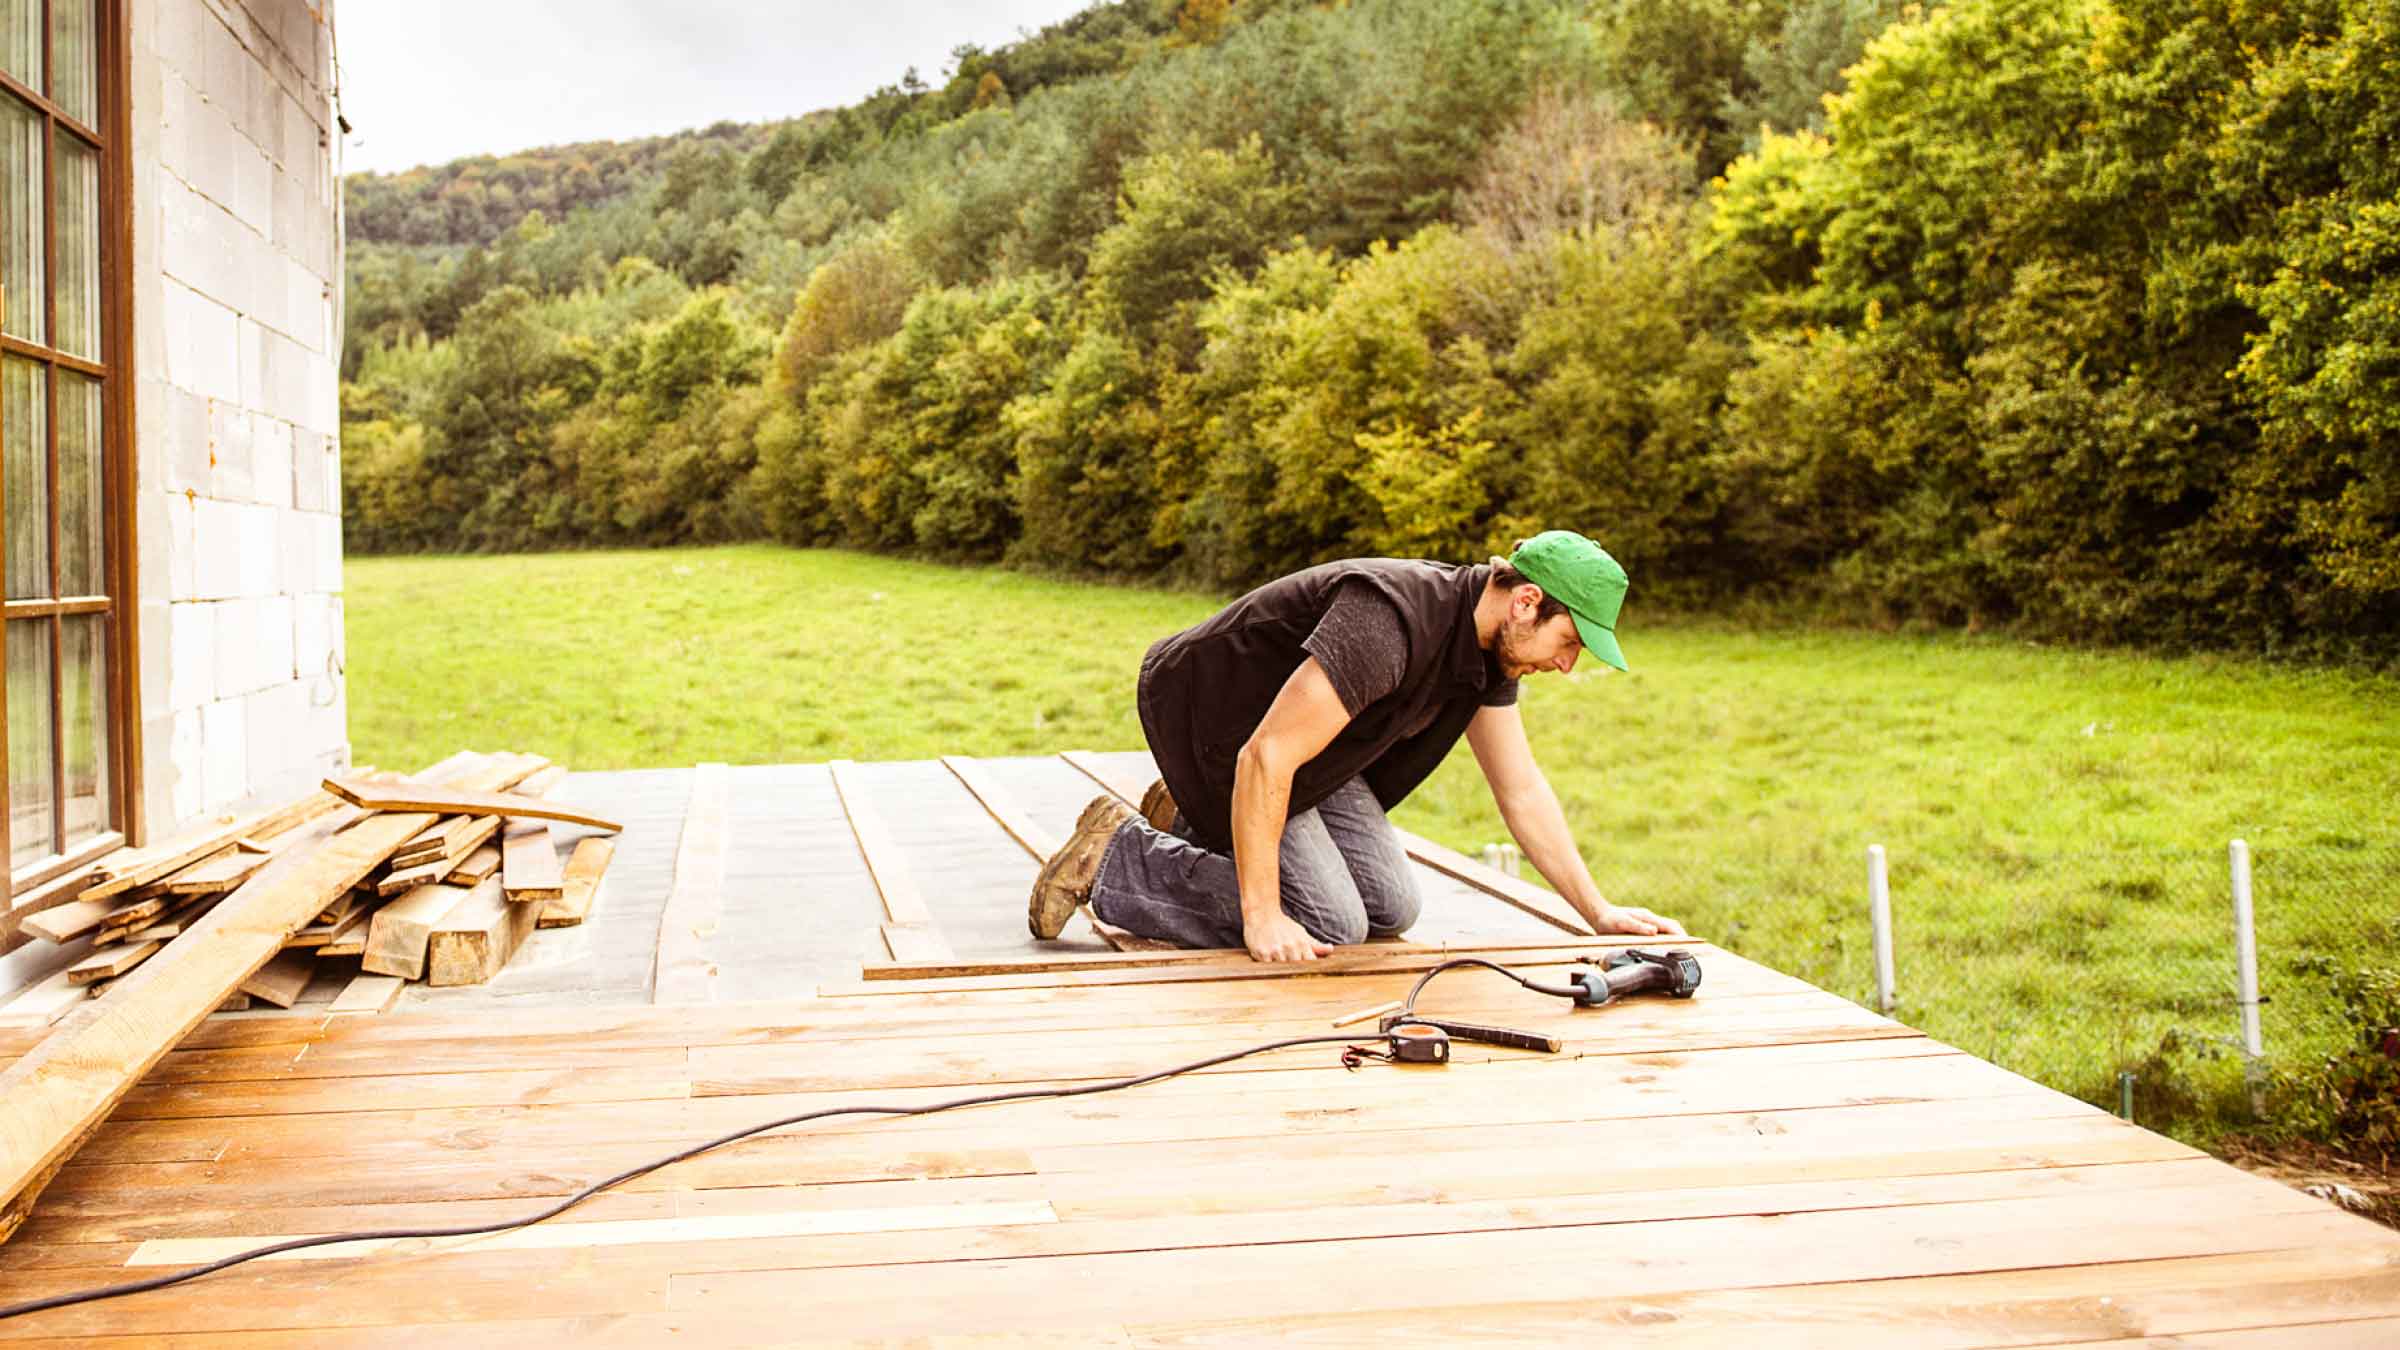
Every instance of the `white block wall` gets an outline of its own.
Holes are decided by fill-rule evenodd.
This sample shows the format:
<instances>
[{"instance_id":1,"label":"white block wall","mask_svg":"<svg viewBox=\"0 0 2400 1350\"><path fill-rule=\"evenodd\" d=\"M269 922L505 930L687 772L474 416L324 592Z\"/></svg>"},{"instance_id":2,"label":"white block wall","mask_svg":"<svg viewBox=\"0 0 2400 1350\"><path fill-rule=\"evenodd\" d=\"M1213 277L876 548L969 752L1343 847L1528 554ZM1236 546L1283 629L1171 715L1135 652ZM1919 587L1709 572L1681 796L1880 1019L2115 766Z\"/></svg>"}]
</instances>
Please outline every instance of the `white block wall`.
<instances>
[{"instance_id":1,"label":"white block wall","mask_svg":"<svg viewBox=\"0 0 2400 1350\"><path fill-rule=\"evenodd\" d=\"M132 0L135 388L144 802L136 804L154 841L225 810L289 799L349 760L342 654L338 375L341 229L332 86L332 0Z\"/></svg>"}]
</instances>

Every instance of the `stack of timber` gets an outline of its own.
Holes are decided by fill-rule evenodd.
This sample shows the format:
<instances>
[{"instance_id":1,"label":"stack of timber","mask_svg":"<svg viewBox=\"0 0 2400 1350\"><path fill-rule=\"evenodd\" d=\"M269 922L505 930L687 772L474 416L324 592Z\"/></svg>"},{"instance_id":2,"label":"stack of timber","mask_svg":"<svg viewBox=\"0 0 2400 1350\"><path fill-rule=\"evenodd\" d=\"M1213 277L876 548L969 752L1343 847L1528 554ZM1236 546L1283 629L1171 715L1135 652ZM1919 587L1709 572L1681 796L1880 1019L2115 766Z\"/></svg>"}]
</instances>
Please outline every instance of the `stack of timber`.
<instances>
[{"instance_id":1,"label":"stack of timber","mask_svg":"<svg viewBox=\"0 0 2400 1350\"><path fill-rule=\"evenodd\" d=\"M355 976L335 1004L338 1011L381 1011L410 979L444 985L488 982L536 927L573 926L588 914L614 843L600 834L582 838L563 867L549 821L473 810L472 795L510 790L519 799L539 799L567 772L536 755L460 753L411 778L360 770L297 802L236 819L166 845L111 854L81 877L73 898L20 919L24 936L57 944L86 943L88 954L0 1005L0 1024L48 1025L145 964L173 956L175 941L304 838L306 826L330 818L330 834L347 836L384 811L361 800L368 797L443 810L282 938L276 954L225 996L219 1010L243 1010L260 1003L289 1009L320 974ZM460 797L459 801L422 800L430 792Z\"/></svg>"},{"instance_id":2,"label":"stack of timber","mask_svg":"<svg viewBox=\"0 0 2400 1350\"><path fill-rule=\"evenodd\" d=\"M79 999L31 1051L0 1072L0 1239L20 1224L44 1186L131 1087L211 1012L239 993L288 1006L311 980L327 948L350 948L379 983L346 990L333 1011L381 1011L403 978L382 965L407 965L407 977L462 984L491 978L555 904L578 915L554 850L501 850L498 863L476 858L485 841L531 827L545 845L552 820L613 832L617 825L534 796L564 775L535 755L461 753L412 780L352 776L326 780L320 794L181 843L112 859L75 901L29 917L68 939L106 936L91 958L61 973ZM201 913L173 887L202 884L219 889L188 892L213 901ZM472 885L453 884L453 875L477 867L484 878ZM143 937L163 919L177 928L169 937ZM439 878L390 889L396 877L429 875ZM376 936L388 927L393 935L378 954Z\"/></svg>"}]
</instances>

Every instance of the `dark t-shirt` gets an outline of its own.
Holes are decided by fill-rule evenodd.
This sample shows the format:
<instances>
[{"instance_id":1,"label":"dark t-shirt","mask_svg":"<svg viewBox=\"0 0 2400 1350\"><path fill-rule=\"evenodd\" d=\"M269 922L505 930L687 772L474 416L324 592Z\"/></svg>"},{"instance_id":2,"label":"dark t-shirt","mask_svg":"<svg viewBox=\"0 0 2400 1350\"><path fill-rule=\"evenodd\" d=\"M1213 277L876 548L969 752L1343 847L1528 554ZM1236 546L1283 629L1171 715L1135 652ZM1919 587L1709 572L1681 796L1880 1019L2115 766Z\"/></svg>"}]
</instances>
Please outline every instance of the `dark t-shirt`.
<instances>
[{"instance_id":1,"label":"dark t-shirt","mask_svg":"<svg viewBox=\"0 0 2400 1350\"><path fill-rule=\"evenodd\" d=\"M1345 709L1353 717L1397 690L1406 675L1409 644L1401 612L1386 595L1364 579L1349 579L1335 586L1326 611L1302 646L1326 672ZM1480 706L1506 706L1517 702L1518 682L1504 678L1486 690ZM1429 707L1402 734L1414 735L1429 725L1438 709Z\"/></svg>"},{"instance_id":2,"label":"dark t-shirt","mask_svg":"<svg viewBox=\"0 0 2400 1350\"><path fill-rule=\"evenodd\" d=\"M1139 704L1144 730L1161 771L1199 842L1214 848L1229 845L1234 760L1295 668L1312 655L1324 669L1352 719L1327 747L1295 774L1290 811L1308 810L1352 777L1362 776L1388 809L1438 765L1480 707L1514 703L1517 687L1477 643L1472 612L1488 580L1488 568L1370 558L1324 565L1277 580L1244 596L1208 621L1156 643L1143 663Z\"/></svg>"}]
</instances>

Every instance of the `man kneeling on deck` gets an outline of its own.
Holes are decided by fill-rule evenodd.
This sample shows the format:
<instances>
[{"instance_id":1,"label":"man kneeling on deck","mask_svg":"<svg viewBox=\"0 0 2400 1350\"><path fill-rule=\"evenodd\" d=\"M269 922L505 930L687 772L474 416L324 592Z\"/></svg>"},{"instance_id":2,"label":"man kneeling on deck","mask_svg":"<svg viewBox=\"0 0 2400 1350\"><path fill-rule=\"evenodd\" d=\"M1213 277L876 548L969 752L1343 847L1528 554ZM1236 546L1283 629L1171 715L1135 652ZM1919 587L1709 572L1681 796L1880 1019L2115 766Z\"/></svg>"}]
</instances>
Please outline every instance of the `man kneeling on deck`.
<instances>
[{"instance_id":1,"label":"man kneeling on deck","mask_svg":"<svg viewBox=\"0 0 2400 1350\"><path fill-rule=\"evenodd\" d=\"M1626 670L1613 630L1628 582L1622 567L1592 541L1569 531L1548 531L1484 566L1370 558L1322 564L1260 587L1200 625L1162 640L1147 652L1138 683L1138 711L1161 776L1137 813L1110 795L1087 805L1069 842L1041 869L1028 908L1034 936L1054 939L1081 903L1110 925L1188 947L1243 946L1259 961L1310 961L1338 946L1407 930L1421 909L1408 859L1385 814L1438 766L1464 732L1518 846L1598 933L1682 934L1674 920L1604 900L1574 844L1557 798L1534 761L1516 704L1520 677L1572 669L1581 651Z\"/></svg>"}]
</instances>

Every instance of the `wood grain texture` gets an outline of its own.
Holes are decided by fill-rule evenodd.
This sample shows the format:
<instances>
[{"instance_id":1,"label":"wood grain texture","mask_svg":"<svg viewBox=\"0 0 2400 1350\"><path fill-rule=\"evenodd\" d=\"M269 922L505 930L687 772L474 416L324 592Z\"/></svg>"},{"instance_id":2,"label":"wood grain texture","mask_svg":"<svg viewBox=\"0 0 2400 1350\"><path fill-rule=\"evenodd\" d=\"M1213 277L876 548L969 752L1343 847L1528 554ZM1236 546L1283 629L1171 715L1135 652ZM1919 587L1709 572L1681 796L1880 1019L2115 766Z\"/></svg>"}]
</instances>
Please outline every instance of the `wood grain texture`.
<instances>
[{"instance_id":1,"label":"wood grain texture","mask_svg":"<svg viewBox=\"0 0 2400 1350\"><path fill-rule=\"evenodd\" d=\"M423 978L426 949L433 930L471 893L470 889L443 883L422 886L376 910L369 923L361 961L365 971L413 980Z\"/></svg>"},{"instance_id":2,"label":"wood grain texture","mask_svg":"<svg viewBox=\"0 0 2400 1350\"><path fill-rule=\"evenodd\" d=\"M241 982L237 991L280 1008L291 1008L316 972L315 957L307 950L289 950L281 953Z\"/></svg>"},{"instance_id":3,"label":"wood grain texture","mask_svg":"<svg viewBox=\"0 0 2400 1350\"><path fill-rule=\"evenodd\" d=\"M446 987L486 983L496 976L537 927L540 911L539 905L511 901L501 887L488 879L451 910L429 934L426 961L426 980L429 985Z\"/></svg>"},{"instance_id":4,"label":"wood grain texture","mask_svg":"<svg viewBox=\"0 0 2400 1350\"><path fill-rule=\"evenodd\" d=\"M341 802L320 792L295 803L238 818L122 860L106 877L81 893L81 899L102 900L163 878L223 851L242 839L266 840L335 811Z\"/></svg>"},{"instance_id":5,"label":"wood grain texture","mask_svg":"<svg viewBox=\"0 0 2400 1350\"><path fill-rule=\"evenodd\" d=\"M356 806L379 811L486 814L513 818L552 820L608 831L620 830L620 825L603 817L535 797L506 793L449 789L417 782L378 783L361 780L328 778L324 785L328 792Z\"/></svg>"},{"instance_id":6,"label":"wood grain texture","mask_svg":"<svg viewBox=\"0 0 2400 1350\"><path fill-rule=\"evenodd\" d=\"M157 941L146 941L141 943L112 946L94 954L67 968L69 981L86 984L118 976L134 968L163 947L163 943Z\"/></svg>"},{"instance_id":7,"label":"wood grain texture","mask_svg":"<svg viewBox=\"0 0 2400 1350\"><path fill-rule=\"evenodd\" d=\"M1288 1049L1106 1095L788 1126L679 1163L510 1236L266 1262L135 1299L52 1311L5 1325L0 1340L242 1347L716 1343L1452 1344L1483 1339L1901 1347L2088 1343L2367 1344L2400 1325L2400 1237L1962 1053L1754 961L1690 940L1708 972L1698 997L1577 1010L1480 969L1445 976L1426 992L1428 1010L1558 1038L1557 1055L1467 1045L1447 1068L1339 1067L1339 1043ZM887 963L803 998L575 1006L414 990L404 1011L206 1020L153 1064L32 1207L0 1267L0 1303L126 1278L128 1262L175 1263L293 1234L504 1221L697 1140L824 1108L924 1105L1001 1088L1075 1089L1276 1038L1330 1034L1333 1017L1400 998L1432 964L1469 950L1555 979L1581 958L1655 940L1561 935L1536 942L1370 943L1305 968L1263 967L1234 951L984 953ZM683 830L677 886L713 884L719 923L738 915L726 878L758 878L761 841L839 851L856 831L821 788L806 824L730 794L767 786L767 773L719 771L683 805L680 774L635 830ZM937 905L975 878L943 867L942 834L976 834L976 866L1022 870L1033 848L1001 838L931 764L915 780L944 812L888 820ZM665 835L628 842L618 875L629 912L666 887ZM879 951L906 954L926 935L867 905ZM1060 808L1074 778L1049 765L1037 809ZM0 1031L0 1060L41 1047L35 1031ZM729 928L693 948L704 961L746 936ZM153 979L154 957L99 1002ZM984 776L1031 794L1039 775ZM396 983L355 989L377 1007Z\"/></svg>"},{"instance_id":8,"label":"wood grain texture","mask_svg":"<svg viewBox=\"0 0 2400 1350\"><path fill-rule=\"evenodd\" d=\"M271 859L272 851L254 852L239 847L248 840L237 840L218 854L172 873L154 884L165 891L176 894L212 894L229 891L260 869Z\"/></svg>"},{"instance_id":9,"label":"wood grain texture","mask_svg":"<svg viewBox=\"0 0 2400 1350\"><path fill-rule=\"evenodd\" d=\"M594 905L607 868L614 855L615 841L605 837L594 836L579 840L563 871L561 897L543 907L539 922L541 928L568 927L583 923Z\"/></svg>"},{"instance_id":10,"label":"wood grain texture","mask_svg":"<svg viewBox=\"0 0 2400 1350\"><path fill-rule=\"evenodd\" d=\"M39 1047L0 1073L0 1098L10 1105L0 1116L0 1195L15 1196L57 1165L149 1068L255 970L274 956L285 937L382 862L392 849L429 821L419 815L397 814L364 823L340 836L301 839L174 943L175 958L139 968L57 1025Z\"/></svg>"},{"instance_id":11,"label":"wood grain texture","mask_svg":"<svg viewBox=\"0 0 2400 1350\"><path fill-rule=\"evenodd\" d=\"M660 915L651 997L656 1004L708 1003L714 999L716 968L708 953L722 919L729 839L730 771L725 764L702 764L695 770L691 797L677 851L672 885Z\"/></svg>"},{"instance_id":12,"label":"wood grain texture","mask_svg":"<svg viewBox=\"0 0 2400 1350\"><path fill-rule=\"evenodd\" d=\"M1925 1039L1778 1042L1778 1024L1891 1025L1789 978L1725 955L1702 997L1580 1012L1478 973L1438 987L1444 1008L1574 1034L1574 1055L1499 1054L1438 1069L1338 1068L1336 1045L1296 1049L1104 1097L789 1129L691 1160L510 1236L262 1263L145 1298L29 1317L15 1335L153 1337L201 1345L644 1344L676 1336L739 1344L792 1340L797 1306L811 1342L999 1336L1100 1343L1419 1342L1587 1336L1603 1308L1610 1339L1647 1343L2030 1344L2298 1329L2290 1344L2371 1339L2400 1314L2400 1237ZM28 1219L0 1276L0 1300L45 1294L295 1234L506 1219L676 1145L803 1109L862 1103L920 1104L1005 1083L1071 1084L1241 1044L1404 989L1411 973L1387 970L1180 985L1167 964L1085 973L1150 977L1152 984L943 989L901 999L859 994L773 1004L435 1013L211 1024L208 1044L176 1055L188 1081L149 1081ZM762 1074L811 1079L815 1086L767 1098L693 1095L726 1077ZM1328 1299L1367 1270L1466 1272Z\"/></svg>"},{"instance_id":13,"label":"wood grain texture","mask_svg":"<svg viewBox=\"0 0 2400 1350\"><path fill-rule=\"evenodd\" d=\"M509 901L524 904L545 904L563 897L564 878L550 826L540 821L511 820L501 834L502 890Z\"/></svg>"},{"instance_id":14,"label":"wood grain texture","mask_svg":"<svg viewBox=\"0 0 2400 1350\"><path fill-rule=\"evenodd\" d=\"M407 982L397 977L363 973L351 980L327 1008L328 1015L379 1014L388 1009L398 998Z\"/></svg>"},{"instance_id":15,"label":"wood grain texture","mask_svg":"<svg viewBox=\"0 0 2400 1350\"><path fill-rule=\"evenodd\" d=\"M497 845L487 844L471 853L442 879L454 885L472 886L479 883L497 872L501 864L501 854Z\"/></svg>"}]
</instances>

